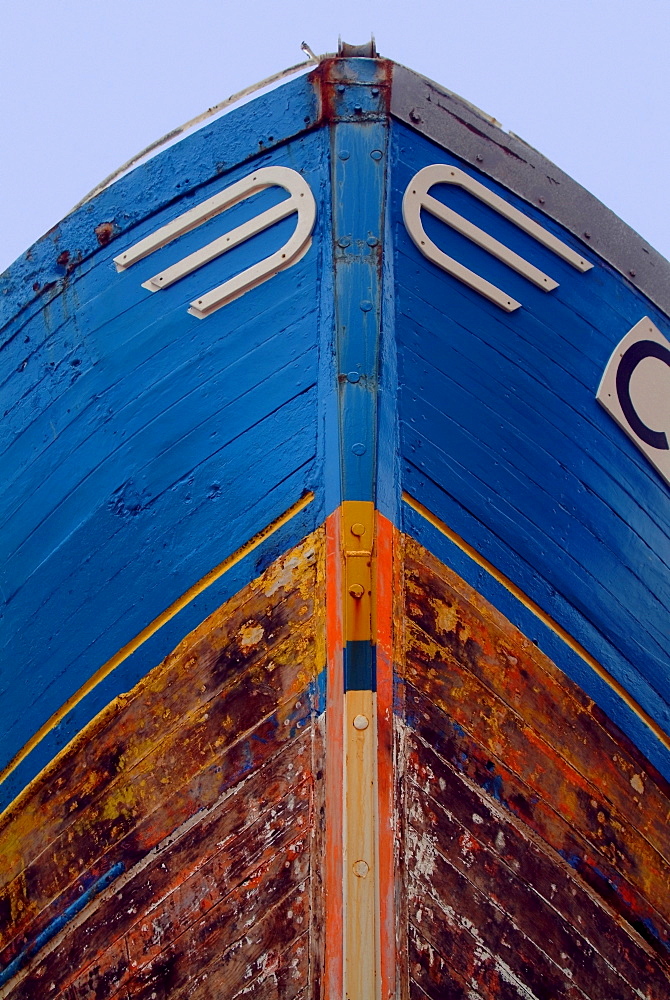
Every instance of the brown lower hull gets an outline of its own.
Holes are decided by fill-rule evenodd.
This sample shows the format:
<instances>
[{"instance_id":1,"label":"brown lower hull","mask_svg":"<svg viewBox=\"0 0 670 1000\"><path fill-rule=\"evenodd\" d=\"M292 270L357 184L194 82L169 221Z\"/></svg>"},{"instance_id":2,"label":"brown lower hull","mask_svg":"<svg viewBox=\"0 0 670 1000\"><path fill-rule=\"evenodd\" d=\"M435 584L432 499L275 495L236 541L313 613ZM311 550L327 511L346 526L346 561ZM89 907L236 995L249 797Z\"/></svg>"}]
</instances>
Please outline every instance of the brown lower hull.
<instances>
[{"instance_id":1,"label":"brown lower hull","mask_svg":"<svg viewBox=\"0 0 670 1000\"><path fill-rule=\"evenodd\" d=\"M131 693L117 700L37 779L4 817L0 840L6 875L1 897L3 964L17 967L2 995L17 998L301 998L332 997L343 914L336 883L342 805L333 801L342 746L320 692L328 664L326 578L337 552L326 553L326 531L321 528L203 623ZM411 539L392 531L387 554L396 586L387 592L395 663L377 681L395 688L395 748L380 742L380 795L390 774L395 786L394 817L378 829L381 867L394 856L392 934L380 935L385 994L408 998L665 999L670 987L669 788L624 736L542 652L456 575ZM110 870L117 873L108 886L92 892ZM88 891L91 901L77 910L77 900Z\"/></svg>"}]
</instances>

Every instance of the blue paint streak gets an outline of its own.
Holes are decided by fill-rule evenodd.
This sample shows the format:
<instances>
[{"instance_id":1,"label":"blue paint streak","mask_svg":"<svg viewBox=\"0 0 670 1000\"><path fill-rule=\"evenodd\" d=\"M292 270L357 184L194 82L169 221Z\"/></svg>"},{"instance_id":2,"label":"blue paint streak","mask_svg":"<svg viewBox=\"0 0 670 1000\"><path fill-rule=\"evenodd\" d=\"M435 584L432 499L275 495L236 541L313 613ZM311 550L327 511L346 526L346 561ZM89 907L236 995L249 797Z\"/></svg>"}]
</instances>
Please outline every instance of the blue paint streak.
<instances>
[{"instance_id":1,"label":"blue paint streak","mask_svg":"<svg viewBox=\"0 0 670 1000\"><path fill-rule=\"evenodd\" d=\"M312 683L310 689L314 713L319 716L326 708L327 680L327 672L324 664L323 668Z\"/></svg>"},{"instance_id":2,"label":"blue paint streak","mask_svg":"<svg viewBox=\"0 0 670 1000\"><path fill-rule=\"evenodd\" d=\"M482 788L500 803L509 807L504 797L503 790L503 783L501 775L494 775L490 778L485 779L482 783Z\"/></svg>"},{"instance_id":3,"label":"blue paint streak","mask_svg":"<svg viewBox=\"0 0 670 1000\"><path fill-rule=\"evenodd\" d=\"M582 863L582 859L577 855L573 853L569 853L562 849L558 851L558 852L570 866L574 869L578 871Z\"/></svg>"},{"instance_id":4,"label":"blue paint streak","mask_svg":"<svg viewBox=\"0 0 670 1000\"><path fill-rule=\"evenodd\" d=\"M23 949L0 973L0 986L6 983L57 934L90 902L113 882L126 869L122 862L118 862L97 880L60 914L49 923L32 942Z\"/></svg>"},{"instance_id":5,"label":"blue paint streak","mask_svg":"<svg viewBox=\"0 0 670 1000\"><path fill-rule=\"evenodd\" d=\"M641 920L641 922L654 938L664 947L666 951L670 951L670 944L662 938L659 932L651 918L647 917Z\"/></svg>"}]
</instances>

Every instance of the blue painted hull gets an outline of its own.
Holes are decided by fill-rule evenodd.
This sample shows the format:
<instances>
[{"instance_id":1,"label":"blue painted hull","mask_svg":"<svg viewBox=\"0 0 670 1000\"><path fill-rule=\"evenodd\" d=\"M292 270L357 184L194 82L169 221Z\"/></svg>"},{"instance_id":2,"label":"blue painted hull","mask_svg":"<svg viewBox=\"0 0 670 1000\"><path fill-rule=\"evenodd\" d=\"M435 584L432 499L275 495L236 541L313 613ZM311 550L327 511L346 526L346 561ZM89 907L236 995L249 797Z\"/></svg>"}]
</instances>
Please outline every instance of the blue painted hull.
<instances>
[{"instance_id":1,"label":"blue painted hull","mask_svg":"<svg viewBox=\"0 0 670 1000\"><path fill-rule=\"evenodd\" d=\"M517 153L514 140L463 105L461 125L454 125L455 95L444 94L438 111L434 86L378 58L332 61L200 129L101 191L37 244L2 277L2 592L4 597L0 798L10 817L53 761L121 696L136 689L201 623L348 504L369 504L397 532L421 545L533 643L663 779L670 779L670 487L643 450L595 398L616 345L644 316L670 340L665 264L651 255L626 229L565 177L555 197L552 178ZM316 202L316 218L290 267L282 264L202 319L192 309L202 296L289 245L297 220L291 215L197 265L153 295L145 283L279 204L279 188L270 186L164 241L125 269L114 262L197 207L265 167L280 167L305 180ZM403 202L421 170L435 164L463 173L486 190L481 197L449 181L433 185L438 203L496 241L497 250L424 209L419 238L403 216ZM374 632L356 631L344 612L344 691L375 691ZM588 263L581 271L486 199L491 193ZM511 264L509 253L558 283L548 292ZM483 281L522 305L508 312L481 291ZM435 264L428 243L480 282Z\"/></svg>"}]
</instances>

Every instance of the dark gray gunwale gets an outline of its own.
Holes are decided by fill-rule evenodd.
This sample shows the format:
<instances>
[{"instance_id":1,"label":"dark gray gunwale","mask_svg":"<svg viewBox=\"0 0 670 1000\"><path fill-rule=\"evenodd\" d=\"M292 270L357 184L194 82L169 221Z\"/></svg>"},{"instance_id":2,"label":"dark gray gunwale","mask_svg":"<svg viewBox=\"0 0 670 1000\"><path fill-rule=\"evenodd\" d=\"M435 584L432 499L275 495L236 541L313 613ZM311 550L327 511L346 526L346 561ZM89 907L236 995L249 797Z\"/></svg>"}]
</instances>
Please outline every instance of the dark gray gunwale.
<instances>
[{"instance_id":1,"label":"dark gray gunwale","mask_svg":"<svg viewBox=\"0 0 670 1000\"><path fill-rule=\"evenodd\" d=\"M266 94L234 109L223 119L206 120L189 138L197 167L189 169L189 182L175 186L174 165L162 145L173 133L151 145L156 154L107 186L100 185L92 199L83 202L15 261L0 277L0 329L47 290L51 299L60 291L65 268L56 266L56 258L64 247L69 250L72 270L101 249L95 234L96 223L115 221L114 240L131 229L136 221L222 172L207 157L196 154L214 127L224 136L235 136L236 162L271 150L282 143L329 123L327 83L329 63L376 59L390 68L390 116L456 155L556 221L613 268L666 315L670 316L670 263L593 195L517 136L504 131L495 120L454 93L398 63L378 57L371 46L346 46L348 55L321 57L311 72L295 77L276 89L296 95L311 93L311 101L321 105L310 109L310 117L297 121L289 115L286 129L276 115L270 130L274 138L258 144L253 118L258 102L267 102ZM135 171L143 171L142 192L162 191L160 197L147 204L145 193L129 212L125 195L138 186Z\"/></svg>"},{"instance_id":2,"label":"dark gray gunwale","mask_svg":"<svg viewBox=\"0 0 670 1000\"><path fill-rule=\"evenodd\" d=\"M404 66L393 63L390 113L393 117L456 155L543 212L571 233L617 271L666 314L670 315L670 263L593 195L517 136L504 131L495 121L458 96Z\"/></svg>"}]
</instances>

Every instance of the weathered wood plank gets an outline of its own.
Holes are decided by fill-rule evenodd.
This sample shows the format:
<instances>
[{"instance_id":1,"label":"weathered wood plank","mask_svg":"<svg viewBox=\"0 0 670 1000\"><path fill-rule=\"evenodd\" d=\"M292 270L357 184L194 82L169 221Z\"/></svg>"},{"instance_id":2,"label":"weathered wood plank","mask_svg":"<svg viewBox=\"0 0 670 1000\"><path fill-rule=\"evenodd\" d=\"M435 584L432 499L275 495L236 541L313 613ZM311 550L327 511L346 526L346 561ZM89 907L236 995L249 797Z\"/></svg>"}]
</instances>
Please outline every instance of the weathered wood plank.
<instances>
[{"instance_id":1,"label":"weathered wood plank","mask_svg":"<svg viewBox=\"0 0 670 1000\"><path fill-rule=\"evenodd\" d=\"M602 855L595 854L587 843L559 813L549 808L544 809L542 801L534 798L533 790L529 788L501 763L494 763L486 752L466 735L463 730L415 689L408 685L408 720L420 738L487 795L492 807L497 803L519 819L529 832L566 860L597 895L625 920L658 952L667 956L670 939L670 927L655 907L656 900L648 898L630 885L622 885L620 875Z\"/></svg>"},{"instance_id":2,"label":"weathered wood plank","mask_svg":"<svg viewBox=\"0 0 670 1000\"><path fill-rule=\"evenodd\" d=\"M308 934L303 934L281 953L273 955L272 960L267 963L253 981L245 984L242 988L231 1000L306 1000L314 995L309 989L308 979L309 953L310 947ZM193 994L194 1000L222 1000L218 985L212 985L208 981L200 992Z\"/></svg>"},{"instance_id":3,"label":"weathered wood plank","mask_svg":"<svg viewBox=\"0 0 670 1000\"><path fill-rule=\"evenodd\" d=\"M77 898L82 886L120 860L131 877L132 897L124 915L110 889L93 908L93 918L77 919L71 935L64 929L37 967L31 969L18 996L30 996L34 984L50 980L68 992L68 976L96 966L98 978L121 989L121 959L110 954L111 968L97 959L113 942L125 940L125 952L136 968L148 946L141 933L130 930L134 922L158 905L154 918L168 920L156 933L170 936L217 903L249 861L253 836L273 852L277 836L305 832L312 826L313 771L322 766L323 736L312 728L318 698L313 682L325 664L322 531L276 561L262 576L203 623L127 697L112 704L7 817L0 838L0 850L7 848L9 873L20 870L0 893L0 914L4 900L4 964L13 959ZM321 930L313 918L317 952L322 943ZM231 843L217 860L216 852L227 837ZM313 957L312 978L319 978L318 957ZM22 837L32 822L34 829L24 843ZM306 890L317 898L320 890L308 885ZM198 956L194 954L192 972L198 969ZM135 880L133 867L144 869Z\"/></svg>"},{"instance_id":4,"label":"weathered wood plank","mask_svg":"<svg viewBox=\"0 0 670 1000\"><path fill-rule=\"evenodd\" d=\"M294 881L293 874L287 875L283 858L271 874L263 872L263 885L272 892L257 894L255 885L241 892L238 898L227 906L223 903L189 933L187 941L179 940L176 948L162 953L160 957L140 970L128 983L127 996L141 1000L174 1000L188 996L192 985L197 988L204 975L219 988L219 996L227 996L239 989L246 979L250 980L294 939L300 935L308 923L308 897L304 883L293 890ZM213 957L208 966L201 960L204 955Z\"/></svg>"},{"instance_id":5,"label":"weathered wood plank","mask_svg":"<svg viewBox=\"0 0 670 1000\"><path fill-rule=\"evenodd\" d=\"M257 863L258 858L271 858L281 846L294 838L296 830L310 829L310 808L312 792L309 733L262 770L254 773L201 822L180 833L146 864L141 862L135 875L119 891L109 895L92 913L86 921L69 932L66 927L62 940L9 995L14 1000L26 998L39 987L48 994L57 983L61 990L79 973L96 962L114 940L130 934L141 937L133 928L140 922L150 928L158 924L157 940L169 940L242 880Z\"/></svg>"},{"instance_id":6,"label":"weathered wood plank","mask_svg":"<svg viewBox=\"0 0 670 1000\"><path fill-rule=\"evenodd\" d=\"M408 927L410 971L411 975L409 996L411 1000L482 1000L482 994L475 989L476 982L466 983L460 978L433 946L426 941L414 925Z\"/></svg>"},{"instance_id":7,"label":"weathered wood plank","mask_svg":"<svg viewBox=\"0 0 670 1000\"><path fill-rule=\"evenodd\" d=\"M36 782L3 817L0 833L0 848L7 861L1 877L6 881L22 870L77 819L118 776L123 776L184 724L184 714L197 713L218 696L223 687L242 670L267 656L268 647L289 639L297 625L311 620L317 575L317 563L322 558L320 534L316 533L295 550L275 562L261 577L230 600L189 636L129 694L112 703L78 739L70 751L43 775L51 780ZM85 741L87 754L76 752Z\"/></svg>"},{"instance_id":8,"label":"weathered wood plank","mask_svg":"<svg viewBox=\"0 0 670 1000\"><path fill-rule=\"evenodd\" d=\"M131 959L128 953L126 939L119 939L109 948L100 964L93 964L62 993L63 1000L106 1000L113 996L119 1000L126 1000L127 994L122 985L126 978L131 965ZM37 989L26 995L32 1000L36 1000L46 995Z\"/></svg>"},{"instance_id":9,"label":"weathered wood plank","mask_svg":"<svg viewBox=\"0 0 670 1000\"><path fill-rule=\"evenodd\" d=\"M483 685L414 627L409 628L410 646L405 666L406 676L422 690L462 728L476 748L476 754L499 772L505 771L513 784L524 785L519 801L531 826L549 837L556 813L568 823L574 836L586 843L577 853L592 852L595 865L607 866L615 883L628 884L649 899L653 899L666 921L670 916L670 901L665 893L669 866L627 819L610 806L597 786L589 784L526 725L525 721L490 694Z\"/></svg>"},{"instance_id":10,"label":"weathered wood plank","mask_svg":"<svg viewBox=\"0 0 670 1000\"><path fill-rule=\"evenodd\" d=\"M399 624L396 649L398 770L397 809L405 857L399 876L408 900L410 962L406 990L422 990L432 999L475 989L484 1000L511 997L589 1000L664 1000L670 988L670 830L670 788L652 765L558 668L494 608L414 540L404 538L404 613Z\"/></svg>"},{"instance_id":11,"label":"weathered wood plank","mask_svg":"<svg viewBox=\"0 0 670 1000\"><path fill-rule=\"evenodd\" d=\"M501 614L433 556L408 537L406 544L407 600L408 617L511 708L522 713L525 722L592 785L598 787L620 813L633 815L638 829L667 861L670 857L670 789L662 777L603 714L601 710L531 642L507 622Z\"/></svg>"},{"instance_id":12,"label":"weathered wood plank","mask_svg":"<svg viewBox=\"0 0 670 1000\"><path fill-rule=\"evenodd\" d=\"M505 921L511 933L534 944L552 966L594 1000L611 1000L614 996L631 1000L636 996L634 988L612 969L571 923L564 919L536 893L526 887L510 870L503 867L493 853L486 850L476 836L478 824L475 820L469 830L451 822L444 810L414 787L409 793L408 804L412 824L408 834L408 844L417 847L425 873L424 880L442 900L458 898L459 914L465 915L462 895L455 895L458 889L457 873L469 893L469 884L475 889L473 911L484 918L484 900L498 923ZM522 854L517 863L522 869L524 858ZM435 879L435 871L441 872L442 879ZM434 869L433 873L428 872L429 863Z\"/></svg>"},{"instance_id":13,"label":"weathered wood plank","mask_svg":"<svg viewBox=\"0 0 670 1000\"><path fill-rule=\"evenodd\" d=\"M430 1000L429 995L413 980L410 981L410 1000ZM473 993L473 1000L475 999Z\"/></svg>"},{"instance_id":14,"label":"weathered wood plank","mask_svg":"<svg viewBox=\"0 0 670 1000\"><path fill-rule=\"evenodd\" d=\"M245 979L250 980L262 969L262 959L273 947L281 950L304 933L307 915L304 879L309 868L308 842L303 838L283 847L271 860L252 871L239 886L174 938L153 941L147 924L138 923L137 928L149 945L146 956L137 951L132 935L121 938L111 950L123 943L128 957L125 967L111 965L111 955L103 954L99 960L69 986L70 994L93 1000L122 997L151 997L152 991L160 998L188 996L188 989L219 975L220 996L234 995ZM294 914L290 918L291 902L295 903ZM113 985L107 986L112 980L111 967L114 971ZM267 917L273 929L267 930Z\"/></svg>"},{"instance_id":15,"label":"weathered wood plank","mask_svg":"<svg viewBox=\"0 0 670 1000\"><path fill-rule=\"evenodd\" d=\"M311 862L309 888L310 894L309 909L310 915L309 936L306 942L308 967L309 993L311 1000L328 1000L325 983L326 975L326 862L327 840L327 788L325 771L327 747L327 713L325 712L313 722L311 729L311 776L312 792L310 833L311 837Z\"/></svg>"},{"instance_id":16,"label":"weathered wood plank","mask_svg":"<svg viewBox=\"0 0 670 1000\"><path fill-rule=\"evenodd\" d=\"M58 907L65 905L61 896L66 888L72 896L76 891L76 882L89 871L105 870L119 857L128 866L156 845L203 805L198 796L197 777L207 768L223 763L227 728L229 741L249 731L269 712L274 709L285 688L290 692L299 684L303 665L286 650L287 669L282 671L280 662L268 679L264 673L242 675L238 684L213 703L211 709L203 713L191 733L176 734L173 743L158 760L149 760L146 767L132 773L90 816L86 814L43 853L35 864L22 873L18 885L26 901L26 910L18 912L17 930L25 930L30 917L41 912L55 899ZM273 729L277 732L293 721L287 709L275 717ZM181 785L184 777L191 779L188 785Z\"/></svg>"},{"instance_id":17,"label":"weathered wood plank","mask_svg":"<svg viewBox=\"0 0 670 1000\"><path fill-rule=\"evenodd\" d=\"M460 831L467 831L468 842L475 839L481 846L480 851L467 853L469 878L488 882L493 871L502 881L499 889L489 886L490 897L503 908L512 906L515 898L503 887L510 876L525 889L526 896L540 898L534 905L528 904L528 919L543 929L545 947L556 937L549 915L553 912L557 927L572 927L575 940L572 951L580 938L612 968L619 970L632 986L643 983L650 1000L663 1000L668 990L668 979L657 957L643 940L622 923L619 915L595 896L561 857L552 853L494 799L474 786L411 734L407 734L406 773L408 798L412 799L414 782L420 788L439 817L432 830L438 839L448 839L453 833L459 846L448 854L454 863L465 860L460 849ZM521 899L525 892L516 890Z\"/></svg>"},{"instance_id":18,"label":"weathered wood plank","mask_svg":"<svg viewBox=\"0 0 670 1000\"><path fill-rule=\"evenodd\" d=\"M506 915L480 892L437 852L433 852L428 869L424 873L418 865L411 875L409 885L410 903L417 906L411 921L418 923L424 932L430 921L447 922L459 947L476 960L479 953L488 953L489 961L504 975L521 984L535 996L555 1000L581 1000L585 995L565 971L551 961L543 950L535 945ZM609 1000L624 1000L626 993L613 993ZM418 837L415 844L422 844Z\"/></svg>"},{"instance_id":19,"label":"weathered wood plank","mask_svg":"<svg viewBox=\"0 0 670 1000\"><path fill-rule=\"evenodd\" d=\"M542 991L536 994L515 977L505 962L502 953L492 952L484 946L478 938L476 925L471 929L462 924L455 909L441 907L433 897L426 897L424 887L410 881L407 887L410 908L416 915L416 921L413 925L444 962L444 967L433 962L433 974L440 972L448 985L453 980L475 989L486 1000L519 1000L520 996L526 1000L555 1000L551 993ZM556 994L561 1000L570 995L563 992ZM501 926L499 944L504 943L503 930ZM439 990L434 993L436 998L441 996ZM438 978L435 986L441 985Z\"/></svg>"}]
</instances>

